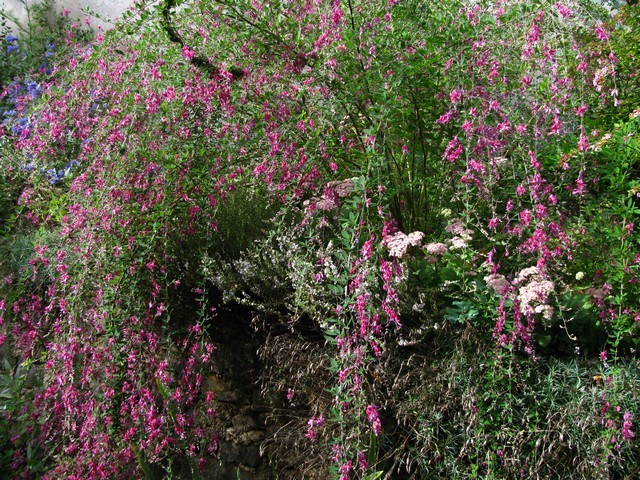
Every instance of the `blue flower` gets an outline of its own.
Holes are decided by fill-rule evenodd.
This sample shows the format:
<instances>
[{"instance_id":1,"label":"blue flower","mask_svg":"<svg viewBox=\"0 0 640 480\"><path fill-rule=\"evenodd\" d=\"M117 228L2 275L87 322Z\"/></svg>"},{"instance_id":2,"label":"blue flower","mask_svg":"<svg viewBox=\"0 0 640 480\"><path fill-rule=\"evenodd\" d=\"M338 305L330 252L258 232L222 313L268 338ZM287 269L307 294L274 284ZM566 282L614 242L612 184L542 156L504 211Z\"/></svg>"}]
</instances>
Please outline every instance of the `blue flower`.
<instances>
[{"instance_id":1,"label":"blue flower","mask_svg":"<svg viewBox=\"0 0 640 480\"><path fill-rule=\"evenodd\" d=\"M25 83L27 90L28 93L31 97L33 99L37 98L40 95L41 91L41 87L38 83L31 81Z\"/></svg>"},{"instance_id":2,"label":"blue flower","mask_svg":"<svg viewBox=\"0 0 640 480\"><path fill-rule=\"evenodd\" d=\"M79 165L79 162L76 160L74 160L69 162L65 165L64 170L59 170L58 174L61 178L65 176L70 175L73 171L75 166Z\"/></svg>"},{"instance_id":3,"label":"blue flower","mask_svg":"<svg viewBox=\"0 0 640 480\"><path fill-rule=\"evenodd\" d=\"M13 42L18 40L18 37L14 35L10 35L5 37L5 41L9 43Z\"/></svg>"},{"instance_id":4,"label":"blue flower","mask_svg":"<svg viewBox=\"0 0 640 480\"><path fill-rule=\"evenodd\" d=\"M7 50L8 53L10 53L19 49L20 48L16 45L8 45L6 50Z\"/></svg>"},{"instance_id":5,"label":"blue flower","mask_svg":"<svg viewBox=\"0 0 640 480\"><path fill-rule=\"evenodd\" d=\"M14 122L11 129L13 134L17 135L21 135L24 130L28 129L29 125L29 121L28 118L23 117Z\"/></svg>"},{"instance_id":6,"label":"blue flower","mask_svg":"<svg viewBox=\"0 0 640 480\"><path fill-rule=\"evenodd\" d=\"M53 73L53 68L52 68L46 64L43 63L40 67L39 70L40 73L44 73L46 75L51 75L52 71Z\"/></svg>"},{"instance_id":7,"label":"blue flower","mask_svg":"<svg viewBox=\"0 0 640 480\"><path fill-rule=\"evenodd\" d=\"M64 176L64 171L60 170L60 172L53 168L48 169L41 169L40 172L52 185L56 185L60 184Z\"/></svg>"}]
</instances>

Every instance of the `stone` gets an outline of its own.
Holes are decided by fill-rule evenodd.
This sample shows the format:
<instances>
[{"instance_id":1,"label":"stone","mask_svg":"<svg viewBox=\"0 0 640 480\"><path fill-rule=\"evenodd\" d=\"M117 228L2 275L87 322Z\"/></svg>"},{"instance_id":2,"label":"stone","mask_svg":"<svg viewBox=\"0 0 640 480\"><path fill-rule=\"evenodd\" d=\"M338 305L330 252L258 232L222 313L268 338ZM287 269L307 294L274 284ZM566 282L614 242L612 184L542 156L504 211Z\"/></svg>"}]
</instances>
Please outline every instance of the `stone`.
<instances>
[{"instance_id":1,"label":"stone","mask_svg":"<svg viewBox=\"0 0 640 480\"><path fill-rule=\"evenodd\" d=\"M259 466L261 461L260 449L258 445L252 445L240 446L228 441L220 442L219 457L226 464L233 463L255 468Z\"/></svg>"},{"instance_id":2,"label":"stone","mask_svg":"<svg viewBox=\"0 0 640 480\"><path fill-rule=\"evenodd\" d=\"M257 428L257 424L254 418L246 415L237 415L232 418L232 424L234 428L237 433L243 433L251 430L255 430Z\"/></svg>"},{"instance_id":3,"label":"stone","mask_svg":"<svg viewBox=\"0 0 640 480\"><path fill-rule=\"evenodd\" d=\"M240 445L248 445L260 443L265 437L265 430L251 430L241 434L237 438L237 443Z\"/></svg>"}]
</instances>

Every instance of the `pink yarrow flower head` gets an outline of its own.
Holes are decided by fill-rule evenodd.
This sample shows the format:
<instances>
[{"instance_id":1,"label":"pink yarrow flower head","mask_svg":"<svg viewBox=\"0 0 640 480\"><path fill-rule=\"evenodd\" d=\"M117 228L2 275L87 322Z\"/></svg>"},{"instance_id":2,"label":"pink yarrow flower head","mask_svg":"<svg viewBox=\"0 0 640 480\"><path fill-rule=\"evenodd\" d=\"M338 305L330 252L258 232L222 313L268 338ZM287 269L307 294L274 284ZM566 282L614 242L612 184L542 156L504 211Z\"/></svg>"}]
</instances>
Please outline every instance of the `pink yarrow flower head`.
<instances>
[{"instance_id":1,"label":"pink yarrow flower head","mask_svg":"<svg viewBox=\"0 0 640 480\"><path fill-rule=\"evenodd\" d=\"M441 256L445 254L448 250L448 246L444 243L430 243L426 245L425 244L425 248L428 253L432 255Z\"/></svg>"},{"instance_id":2,"label":"pink yarrow flower head","mask_svg":"<svg viewBox=\"0 0 640 480\"><path fill-rule=\"evenodd\" d=\"M509 289L511 287L511 283L502 275L494 273L488 276L484 277L487 287L494 291L498 295L502 295L506 293Z\"/></svg>"},{"instance_id":3,"label":"pink yarrow flower head","mask_svg":"<svg viewBox=\"0 0 640 480\"><path fill-rule=\"evenodd\" d=\"M416 231L407 235L402 232L397 232L391 235L384 236L383 243L388 249L391 257L402 258L410 246L419 246L424 236L423 232Z\"/></svg>"},{"instance_id":4,"label":"pink yarrow flower head","mask_svg":"<svg viewBox=\"0 0 640 480\"><path fill-rule=\"evenodd\" d=\"M472 236L470 235L473 233L472 230L466 228L462 220L458 218L454 218L456 219L452 219L450 223L445 229L447 232L453 235L458 236L466 240L471 240Z\"/></svg>"},{"instance_id":5,"label":"pink yarrow flower head","mask_svg":"<svg viewBox=\"0 0 640 480\"><path fill-rule=\"evenodd\" d=\"M555 291L555 284L547 278L545 274L537 266L532 266L521 270L516 277L515 282L518 286L518 293L517 298L522 312L527 315L541 314L545 319L551 319L554 313L554 309L548 303L550 295Z\"/></svg>"}]
</instances>

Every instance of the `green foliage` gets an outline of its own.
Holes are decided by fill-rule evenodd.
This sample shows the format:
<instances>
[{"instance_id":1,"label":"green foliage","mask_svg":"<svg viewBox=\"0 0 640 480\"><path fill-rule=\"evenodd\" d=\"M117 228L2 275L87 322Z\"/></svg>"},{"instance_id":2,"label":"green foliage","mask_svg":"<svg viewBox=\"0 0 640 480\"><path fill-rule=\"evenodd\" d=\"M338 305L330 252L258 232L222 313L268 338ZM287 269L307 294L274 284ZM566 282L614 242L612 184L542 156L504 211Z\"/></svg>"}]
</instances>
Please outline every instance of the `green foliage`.
<instances>
[{"instance_id":1,"label":"green foliage","mask_svg":"<svg viewBox=\"0 0 640 480\"><path fill-rule=\"evenodd\" d=\"M29 376L33 377L34 372L29 361L17 364L15 368L11 366L10 362L5 358L3 362L3 372L0 376L0 479L16 478L9 476L11 471L15 472L11 465L23 455L22 460L30 471L40 471L43 463L42 453L37 440L37 428L30 423L31 404L32 398L30 394L33 388L33 379L30 380L31 385L26 385Z\"/></svg>"},{"instance_id":2,"label":"green foliage","mask_svg":"<svg viewBox=\"0 0 640 480\"><path fill-rule=\"evenodd\" d=\"M411 468L412 478L547 478L633 478L637 459L634 437L622 438L624 412L637 412L639 395L638 366L635 361L609 365L581 359L529 359L505 350L487 354L445 348L432 360L425 363L422 378L430 384L429 390L416 385L409 393L410 400L399 408L408 417L400 417L412 427L405 461Z\"/></svg>"},{"instance_id":3,"label":"green foliage","mask_svg":"<svg viewBox=\"0 0 640 480\"><path fill-rule=\"evenodd\" d=\"M638 287L638 247L640 240L636 224L640 210L640 185L637 179L637 174L640 164L640 150L637 139L640 123L637 108L627 120L619 124L612 130L602 135L587 158L593 169L589 174L589 178L598 178L603 181L594 194L595 202L574 206L584 213L569 220L579 242L574 260L567 272L567 285L576 284L572 294L566 293L561 304L574 312L569 320L570 328L582 340L586 341L593 332L605 330L609 337L609 344L613 349L632 353L636 351L637 318L635 319L640 291ZM592 306L594 303L602 313L598 316ZM577 309L576 301L582 304Z\"/></svg>"}]
</instances>

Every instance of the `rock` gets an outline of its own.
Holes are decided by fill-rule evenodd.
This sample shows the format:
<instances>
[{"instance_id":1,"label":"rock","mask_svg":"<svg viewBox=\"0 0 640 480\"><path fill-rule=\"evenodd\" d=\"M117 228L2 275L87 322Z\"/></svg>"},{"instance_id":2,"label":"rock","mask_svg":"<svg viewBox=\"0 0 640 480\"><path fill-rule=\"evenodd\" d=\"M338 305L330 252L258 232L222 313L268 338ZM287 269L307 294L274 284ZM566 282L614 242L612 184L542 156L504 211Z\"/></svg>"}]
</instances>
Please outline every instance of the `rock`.
<instances>
[{"instance_id":1,"label":"rock","mask_svg":"<svg viewBox=\"0 0 640 480\"><path fill-rule=\"evenodd\" d=\"M215 393L224 392L229 390L229 387L225 381L217 374L212 375L208 376L205 385L207 390L212 391Z\"/></svg>"},{"instance_id":2,"label":"rock","mask_svg":"<svg viewBox=\"0 0 640 480\"><path fill-rule=\"evenodd\" d=\"M238 402L239 396L237 392L230 387L230 385L219 376L214 374L207 377L205 386L208 391L214 391L214 400L219 402L228 403L233 403Z\"/></svg>"},{"instance_id":3,"label":"rock","mask_svg":"<svg viewBox=\"0 0 640 480\"><path fill-rule=\"evenodd\" d=\"M239 445L247 445L260 443L264 439L265 435L265 431L261 430L251 430L246 432L239 435L236 440Z\"/></svg>"},{"instance_id":4,"label":"rock","mask_svg":"<svg viewBox=\"0 0 640 480\"><path fill-rule=\"evenodd\" d=\"M251 430L255 430L257 428L257 424L255 420L251 417L246 415L237 415L232 418L232 424L234 428L237 433L243 433Z\"/></svg>"},{"instance_id":5,"label":"rock","mask_svg":"<svg viewBox=\"0 0 640 480\"><path fill-rule=\"evenodd\" d=\"M260 449L258 445L235 445L231 442L227 441L220 442L219 456L222 461L227 464L232 463L243 465L255 468L259 466L261 461Z\"/></svg>"}]
</instances>

